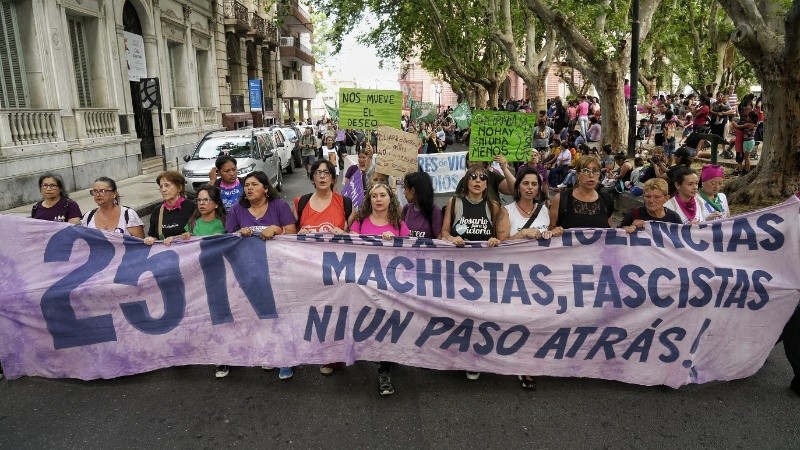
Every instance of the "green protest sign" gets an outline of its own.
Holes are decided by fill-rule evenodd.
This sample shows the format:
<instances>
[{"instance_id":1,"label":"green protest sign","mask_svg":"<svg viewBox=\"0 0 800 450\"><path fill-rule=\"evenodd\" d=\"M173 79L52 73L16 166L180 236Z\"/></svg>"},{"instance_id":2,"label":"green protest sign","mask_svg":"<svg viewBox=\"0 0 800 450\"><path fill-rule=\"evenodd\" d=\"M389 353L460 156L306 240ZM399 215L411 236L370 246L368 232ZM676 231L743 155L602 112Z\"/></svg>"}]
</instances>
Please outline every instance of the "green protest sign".
<instances>
[{"instance_id":1,"label":"green protest sign","mask_svg":"<svg viewBox=\"0 0 800 450\"><path fill-rule=\"evenodd\" d=\"M536 115L516 112L474 110L473 115L469 151L469 161L490 161L497 155L502 155L509 161L529 161L532 144L532 130L536 123Z\"/></svg>"},{"instance_id":2,"label":"green protest sign","mask_svg":"<svg viewBox=\"0 0 800 450\"><path fill-rule=\"evenodd\" d=\"M339 126L343 128L366 129L375 129L381 125L393 127L399 127L402 113L403 98L402 91L342 88L339 93Z\"/></svg>"}]
</instances>

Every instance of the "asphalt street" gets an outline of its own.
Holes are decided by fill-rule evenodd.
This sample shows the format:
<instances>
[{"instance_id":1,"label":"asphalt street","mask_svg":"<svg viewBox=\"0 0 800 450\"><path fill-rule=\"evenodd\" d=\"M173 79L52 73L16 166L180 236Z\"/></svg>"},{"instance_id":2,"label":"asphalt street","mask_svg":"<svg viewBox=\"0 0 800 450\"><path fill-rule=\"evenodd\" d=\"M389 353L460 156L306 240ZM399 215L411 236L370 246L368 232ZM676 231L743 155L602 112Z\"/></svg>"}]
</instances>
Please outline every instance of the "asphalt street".
<instances>
[{"instance_id":1,"label":"asphalt street","mask_svg":"<svg viewBox=\"0 0 800 450\"><path fill-rule=\"evenodd\" d=\"M538 391L524 391L515 377L483 374L478 381L468 381L462 372L446 372L401 366L393 370L396 394L382 398L378 393L377 364L363 361L324 377L315 366L300 366L291 380L278 380L277 372L253 368L233 368L227 378L215 379L213 366L175 367L129 377L91 382L24 377L13 381L0 380L0 448L28 449L207 448L233 447L246 448L696 448L797 448L800 441L800 398L788 389L792 372L779 344L756 375L743 380L686 386L677 390L665 387L644 387L602 380L540 377ZM285 177L283 195L287 201L312 189L302 169Z\"/></svg>"}]
</instances>

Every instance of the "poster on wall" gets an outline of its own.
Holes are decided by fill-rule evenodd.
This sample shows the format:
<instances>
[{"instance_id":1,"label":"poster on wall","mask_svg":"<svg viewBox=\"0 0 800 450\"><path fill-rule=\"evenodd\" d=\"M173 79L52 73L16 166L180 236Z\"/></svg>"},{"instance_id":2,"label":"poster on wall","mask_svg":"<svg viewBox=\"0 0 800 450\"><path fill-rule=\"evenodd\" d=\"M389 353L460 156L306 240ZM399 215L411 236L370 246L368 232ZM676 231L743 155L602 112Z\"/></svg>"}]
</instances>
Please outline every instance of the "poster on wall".
<instances>
[{"instance_id":1,"label":"poster on wall","mask_svg":"<svg viewBox=\"0 0 800 450\"><path fill-rule=\"evenodd\" d=\"M123 31L125 47L125 51L128 71L128 77L129 81L138 81L142 78L147 78L147 70L144 44L142 36L135 34Z\"/></svg>"}]
</instances>

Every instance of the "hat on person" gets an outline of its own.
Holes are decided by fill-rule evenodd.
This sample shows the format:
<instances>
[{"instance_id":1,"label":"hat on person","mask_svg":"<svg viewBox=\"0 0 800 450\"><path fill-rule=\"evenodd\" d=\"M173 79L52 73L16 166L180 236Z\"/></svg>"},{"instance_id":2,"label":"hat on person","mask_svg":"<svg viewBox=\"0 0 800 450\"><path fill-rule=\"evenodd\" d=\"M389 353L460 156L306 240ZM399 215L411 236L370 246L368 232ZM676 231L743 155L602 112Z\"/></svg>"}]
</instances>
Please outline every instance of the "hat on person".
<instances>
[{"instance_id":1,"label":"hat on person","mask_svg":"<svg viewBox=\"0 0 800 450\"><path fill-rule=\"evenodd\" d=\"M703 166L701 170L701 181L705 182L711 179L719 177L724 177L724 171L721 166L717 165L708 164Z\"/></svg>"}]
</instances>

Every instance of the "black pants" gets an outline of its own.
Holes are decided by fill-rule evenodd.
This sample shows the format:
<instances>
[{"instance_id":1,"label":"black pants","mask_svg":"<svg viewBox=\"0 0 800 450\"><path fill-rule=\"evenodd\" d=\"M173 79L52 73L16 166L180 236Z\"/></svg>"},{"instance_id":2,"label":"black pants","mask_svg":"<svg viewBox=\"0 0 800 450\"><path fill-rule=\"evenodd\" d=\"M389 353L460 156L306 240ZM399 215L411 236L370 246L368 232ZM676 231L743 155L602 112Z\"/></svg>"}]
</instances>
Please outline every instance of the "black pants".
<instances>
[{"instance_id":1,"label":"black pants","mask_svg":"<svg viewBox=\"0 0 800 450\"><path fill-rule=\"evenodd\" d=\"M781 336L783 342L785 353L792 367L795 377L800 378L800 306L794 312L792 316L786 325Z\"/></svg>"}]
</instances>

